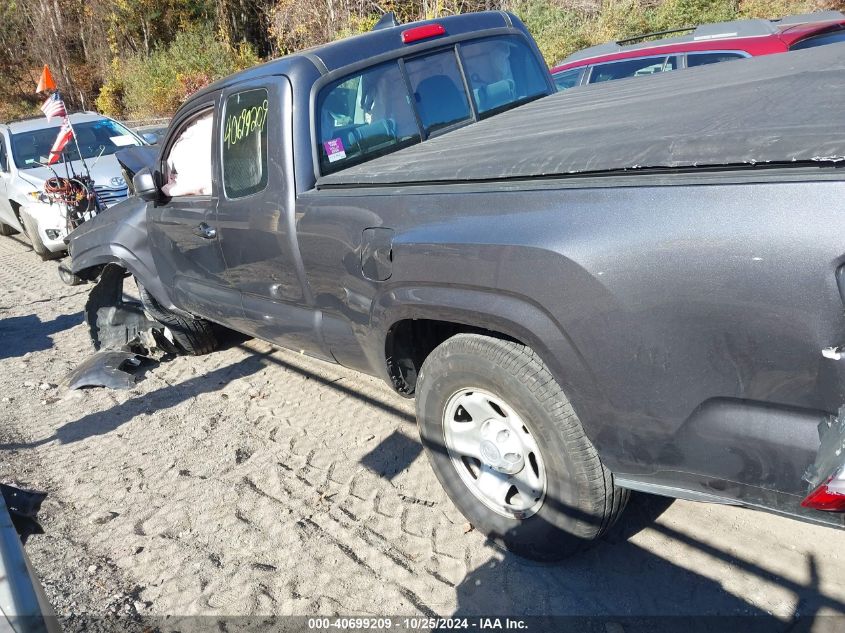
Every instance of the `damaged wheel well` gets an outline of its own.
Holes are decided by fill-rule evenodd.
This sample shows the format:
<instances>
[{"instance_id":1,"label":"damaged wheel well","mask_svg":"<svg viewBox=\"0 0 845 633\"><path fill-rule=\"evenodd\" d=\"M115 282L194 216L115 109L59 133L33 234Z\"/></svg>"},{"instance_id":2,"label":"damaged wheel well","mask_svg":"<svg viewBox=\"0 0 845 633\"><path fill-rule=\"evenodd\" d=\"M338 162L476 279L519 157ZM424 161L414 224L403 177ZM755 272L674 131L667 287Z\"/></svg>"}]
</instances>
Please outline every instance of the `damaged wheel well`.
<instances>
[{"instance_id":1,"label":"damaged wheel well","mask_svg":"<svg viewBox=\"0 0 845 633\"><path fill-rule=\"evenodd\" d=\"M409 397L414 394L418 375L424 361L437 346L453 336L464 333L474 333L523 344L523 342L503 333L461 323L455 322L425 319L406 319L393 324L388 332L385 343L386 365L394 388L401 394Z\"/></svg>"},{"instance_id":2,"label":"damaged wheel well","mask_svg":"<svg viewBox=\"0 0 845 633\"><path fill-rule=\"evenodd\" d=\"M95 349L129 349L142 353L157 348L169 353L186 353L196 355L209 353L218 347L213 324L203 319L190 316L184 317L169 310L158 302L140 282L136 281L140 300L124 296L124 280L132 275L130 271L118 264L104 264L98 282L91 291L85 307L85 317Z\"/></svg>"},{"instance_id":3,"label":"damaged wheel well","mask_svg":"<svg viewBox=\"0 0 845 633\"><path fill-rule=\"evenodd\" d=\"M148 318L140 301L125 301L123 292L124 280L129 274L126 269L116 264L103 265L99 281L91 291L85 306L85 318L95 349L118 349L139 335L142 331L156 327L157 323Z\"/></svg>"},{"instance_id":4,"label":"damaged wheel well","mask_svg":"<svg viewBox=\"0 0 845 633\"><path fill-rule=\"evenodd\" d=\"M23 222L20 213L21 204L13 200L9 199L9 203L15 216L22 227L23 227Z\"/></svg>"},{"instance_id":5,"label":"damaged wheel well","mask_svg":"<svg viewBox=\"0 0 845 633\"><path fill-rule=\"evenodd\" d=\"M94 281L98 279L102 273L103 270L106 265L97 265L92 267L80 270L75 273L78 277L86 281Z\"/></svg>"}]
</instances>

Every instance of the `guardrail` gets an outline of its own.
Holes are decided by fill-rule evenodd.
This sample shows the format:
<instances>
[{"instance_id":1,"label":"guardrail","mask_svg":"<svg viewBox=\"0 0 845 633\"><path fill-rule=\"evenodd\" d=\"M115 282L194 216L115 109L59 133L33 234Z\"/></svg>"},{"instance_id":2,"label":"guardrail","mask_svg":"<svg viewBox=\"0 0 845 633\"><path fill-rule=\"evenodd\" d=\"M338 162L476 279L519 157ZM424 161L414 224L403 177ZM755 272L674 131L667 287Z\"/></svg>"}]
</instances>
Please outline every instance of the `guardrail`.
<instances>
[{"instance_id":1,"label":"guardrail","mask_svg":"<svg viewBox=\"0 0 845 633\"><path fill-rule=\"evenodd\" d=\"M49 633L58 633L54 613L45 596L42 588L33 571L7 509L7 503L0 493L0 631L27 631Z\"/></svg>"},{"instance_id":2,"label":"guardrail","mask_svg":"<svg viewBox=\"0 0 845 633\"><path fill-rule=\"evenodd\" d=\"M130 120L124 120L120 122L131 129L135 129L145 127L159 127L168 125L171 119L168 116L163 118L153 118Z\"/></svg>"}]
</instances>

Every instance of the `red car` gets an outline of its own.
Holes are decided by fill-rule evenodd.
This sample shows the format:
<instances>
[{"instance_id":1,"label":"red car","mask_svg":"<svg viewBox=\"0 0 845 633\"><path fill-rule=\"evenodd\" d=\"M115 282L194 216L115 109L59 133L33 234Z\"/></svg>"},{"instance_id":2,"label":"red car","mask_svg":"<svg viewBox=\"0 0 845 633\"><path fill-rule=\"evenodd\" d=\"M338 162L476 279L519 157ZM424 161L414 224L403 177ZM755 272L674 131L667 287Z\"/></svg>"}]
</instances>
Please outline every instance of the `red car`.
<instances>
[{"instance_id":1,"label":"red car","mask_svg":"<svg viewBox=\"0 0 845 633\"><path fill-rule=\"evenodd\" d=\"M786 17L779 20L753 19L701 25L696 27L654 33L586 48L571 55L551 70L558 91L581 85L703 65L747 57L778 53L845 41L845 14L838 11L826 11ZM656 40L642 41L658 36L689 31L688 35Z\"/></svg>"}]
</instances>

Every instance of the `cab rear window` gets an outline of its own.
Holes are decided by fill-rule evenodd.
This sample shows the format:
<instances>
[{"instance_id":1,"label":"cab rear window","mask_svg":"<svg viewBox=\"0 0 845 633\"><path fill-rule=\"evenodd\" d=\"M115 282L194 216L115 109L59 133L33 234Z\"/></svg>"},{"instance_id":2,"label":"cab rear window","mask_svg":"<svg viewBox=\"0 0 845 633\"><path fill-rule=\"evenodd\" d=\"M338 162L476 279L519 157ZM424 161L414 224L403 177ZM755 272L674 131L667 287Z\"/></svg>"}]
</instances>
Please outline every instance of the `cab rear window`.
<instances>
[{"instance_id":1,"label":"cab rear window","mask_svg":"<svg viewBox=\"0 0 845 633\"><path fill-rule=\"evenodd\" d=\"M513 37L506 38L492 38L461 45L460 53L475 103L482 118L517 104L547 93L548 89L547 78L548 70L544 67L540 67L538 59L531 49L520 39Z\"/></svg>"},{"instance_id":2,"label":"cab rear window","mask_svg":"<svg viewBox=\"0 0 845 633\"><path fill-rule=\"evenodd\" d=\"M319 133L321 165L323 173L344 165L361 162L418 141L420 137L419 129L406 87L397 62L391 62L352 76L330 86L322 92L319 102Z\"/></svg>"},{"instance_id":3,"label":"cab rear window","mask_svg":"<svg viewBox=\"0 0 845 633\"><path fill-rule=\"evenodd\" d=\"M358 72L326 85L318 94L316 124L320 172L326 174L384 155L451 129L511 108L549 93L548 71L540 65L534 52L523 38L516 36L500 36L471 41L381 64Z\"/></svg>"},{"instance_id":4,"label":"cab rear window","mask_svg":"<svg viewBox=\"0 0 845 633\"><path fill-rule=\"evenodd\" d=\"M466 95L461 74L454 49L443 51L415 58L406 62L405 68L408 75L411 89L423 129L427 135L455 124L472 118L472 111Z\"/></svg>"}]
</instances>

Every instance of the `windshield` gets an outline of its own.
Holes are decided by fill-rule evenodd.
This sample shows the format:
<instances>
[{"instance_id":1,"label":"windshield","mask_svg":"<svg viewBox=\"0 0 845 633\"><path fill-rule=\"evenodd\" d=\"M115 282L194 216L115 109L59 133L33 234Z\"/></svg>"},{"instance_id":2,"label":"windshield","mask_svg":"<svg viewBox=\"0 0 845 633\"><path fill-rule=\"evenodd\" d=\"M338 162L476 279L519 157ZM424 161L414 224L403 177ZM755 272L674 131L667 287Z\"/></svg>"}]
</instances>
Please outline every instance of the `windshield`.
<instances>
[{"instance_id":1,"label":"windshield","mask_svg":"<svg viewBox=\"0 0 845 633\"><path fill-rule=\"evenodd\" d=\"M65 147L60 163L65 159L78 160L77 143L84 159L95 158L100 155L109 155L126 146L136 146L141 144L137 137L120 124L108 119L73 124L77 142L71 140ZM28 169L47 163L50 151L60 130L60 124L56 126L18 133L11 136L12 151L15 163L19 169Z\"/></svg>"}]
</instances>

